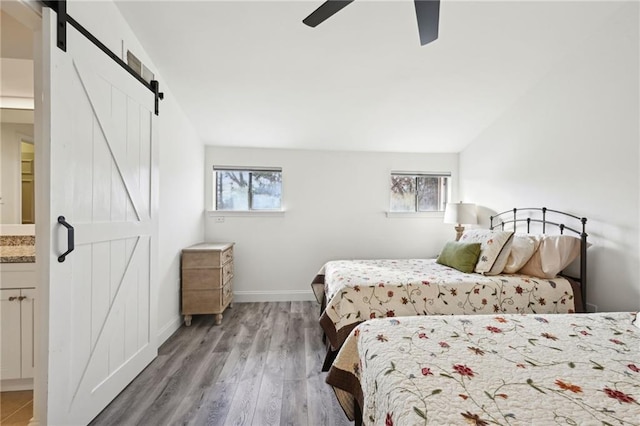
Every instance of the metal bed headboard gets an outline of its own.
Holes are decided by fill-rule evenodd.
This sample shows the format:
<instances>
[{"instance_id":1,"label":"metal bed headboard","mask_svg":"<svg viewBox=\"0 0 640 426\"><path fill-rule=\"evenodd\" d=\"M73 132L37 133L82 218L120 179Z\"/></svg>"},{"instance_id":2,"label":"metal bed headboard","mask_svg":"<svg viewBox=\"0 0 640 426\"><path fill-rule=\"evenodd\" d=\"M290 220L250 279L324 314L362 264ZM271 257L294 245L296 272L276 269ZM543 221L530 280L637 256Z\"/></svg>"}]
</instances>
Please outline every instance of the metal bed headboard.
<instances>
[{"instance_id":1,"label":"metal bed headboard","mask_svg":"<svg viewBox=\"0 0 640 426\"><path fill-rule=\"evenodd\" d=\"M587 219L583 217L579 217L572 214L542 207L543 208L515 208L490 216L490 230L500 226L501 230L504 230L505 226L512 223L515 234L518 223L526 223L526 232L530 233L531 223L537 223L542 224L542 233L545 234L547 225L551 225L557 227L562 235L565 230L571 231L579 236L581 241L580 252L580 277L575 279L580 283L582 299L582 309L586 313L587 277L587 240L586 225ZM567 226L563 223L554 222L547 219L548 212L565 217L575 223L581 223L581 230ZM509 213L513 214L512 218L506 218ZM499 220L499 223L494 223L495 220ZM535 217L530 217L532 213ZM530 215L526 217L522 216Z\"/></svg>"}]
</instances>

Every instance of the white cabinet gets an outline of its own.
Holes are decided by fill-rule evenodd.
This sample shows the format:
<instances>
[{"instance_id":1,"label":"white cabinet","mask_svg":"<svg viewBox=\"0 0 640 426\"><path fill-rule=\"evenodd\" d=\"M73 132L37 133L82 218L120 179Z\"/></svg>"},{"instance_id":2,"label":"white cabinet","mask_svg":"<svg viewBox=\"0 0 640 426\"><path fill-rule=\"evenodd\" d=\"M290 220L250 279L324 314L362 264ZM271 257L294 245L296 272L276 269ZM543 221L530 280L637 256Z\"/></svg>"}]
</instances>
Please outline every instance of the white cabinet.
<instances>
[{"instance_id":1,"label":"white cabinet","mask_svg":"<svg viewBox=\"0 0 640 426\"><path fill-rule=\"evenodd\" d=\"M0 374L3 390L11 390L7 384L16 380L29 379L33 377L34 353L33 349L34 335L34 310L35 288L24 288L20 289L0 289Z\"/></svg>"},{"instance_id":2,"label":"white cabinet","mask_svg":"<svg viewBox=\"0 0 640 426\"><path fill-rule=\"evenodd\" d=\"M0 347L0 378L4 380L9 379L17 379L21 378L21 314L20 309L21 305L18 299L21 295L21 290L17 289L0 290L0 335L2 339Z\"/></svg>"},{"instance_id":3,"label":"white cabinet","mask_svg":"<svg viewBox=\"0 0 640 426\"><path fill-rule=\"evenodd\" d=\"M22 378L33 378L34 372L34 335L35 287L28 289L21 289L21 339L21 372Z\"/></svg>"}]
</instances>

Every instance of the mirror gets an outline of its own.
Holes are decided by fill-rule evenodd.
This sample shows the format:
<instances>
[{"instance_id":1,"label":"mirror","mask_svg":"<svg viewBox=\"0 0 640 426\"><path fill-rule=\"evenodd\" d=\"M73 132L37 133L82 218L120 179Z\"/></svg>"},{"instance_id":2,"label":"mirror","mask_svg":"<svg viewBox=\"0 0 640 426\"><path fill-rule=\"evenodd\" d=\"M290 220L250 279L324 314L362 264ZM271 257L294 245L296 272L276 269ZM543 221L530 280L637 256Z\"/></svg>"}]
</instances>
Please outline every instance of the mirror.
<instances>
[{"instance_id":1,"label":"mirror","mask_svg":"<svg viewBox=\"0 0 640 426\"><path fill-rule=\"evenodd\" d=\"M0 113L0 214L2 224L33 224L35 217L35 203L34 188L36 172L34 168L34 110L1 108Z\"/></svg>"},{"instance_id":2,"label":"mirror","mask_svg":"<svg viewBox=\"0 0 640 426\"><path fill-rule=\"evenodd\" d=\"M0 126L0 222L4 225L33 223L34 219L33 211L34 206L33 191L34 177L38 173L33 168L34 124L34 68L33 57L34 31L8 13L3 7L0 13L2 24L0 28L0 38L2 42L0 62Z\"/></svg>"}]
</instances>

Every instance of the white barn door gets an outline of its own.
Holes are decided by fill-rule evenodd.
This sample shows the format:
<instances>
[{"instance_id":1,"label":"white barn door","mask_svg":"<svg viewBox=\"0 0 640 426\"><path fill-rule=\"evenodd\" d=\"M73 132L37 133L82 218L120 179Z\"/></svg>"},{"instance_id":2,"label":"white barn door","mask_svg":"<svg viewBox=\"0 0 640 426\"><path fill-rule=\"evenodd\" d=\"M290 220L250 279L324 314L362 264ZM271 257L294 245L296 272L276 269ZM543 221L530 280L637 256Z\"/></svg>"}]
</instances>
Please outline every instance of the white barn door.
<instances>
[{"instance_id":1,"label":"white barn door","mask_svg":"<svg viewBox=\"0 0 640 426\"><path fill-rule=\"evenodd\" d=\"M67 24L67 52L56 48L56 14L45 7L43 14L44 51L50 64L50 123L50 199L49 218L50 234L48 328L48 358L47 425L72 425L89 423L157 355L155 270L157 237L157 141L153 94L72 27ZM57 257L67 249L68 230L57 222L60 215L74 228L75 248L61 263Z\"/></svg>"}]
</instances>

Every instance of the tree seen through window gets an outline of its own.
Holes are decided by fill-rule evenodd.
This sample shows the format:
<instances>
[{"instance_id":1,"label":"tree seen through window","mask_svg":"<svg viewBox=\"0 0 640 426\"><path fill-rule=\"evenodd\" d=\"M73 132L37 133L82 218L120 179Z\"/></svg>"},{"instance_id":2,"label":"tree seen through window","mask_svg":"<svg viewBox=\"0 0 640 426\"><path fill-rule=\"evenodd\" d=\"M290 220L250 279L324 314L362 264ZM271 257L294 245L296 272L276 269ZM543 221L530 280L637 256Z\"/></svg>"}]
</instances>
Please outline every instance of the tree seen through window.
<instances>
[{"instance_id":1,"label":"tree seen through window","mask_svg":"<svg viewBox=\"0 0 640 426\"><path fill-rule=\"evenodd\" d=\"M277 210L281 208L282 186L282 172L278 170L230 170L222 169L216 171L216 209L232 211L261 210Z\"/></svg>"}]
</instances>

